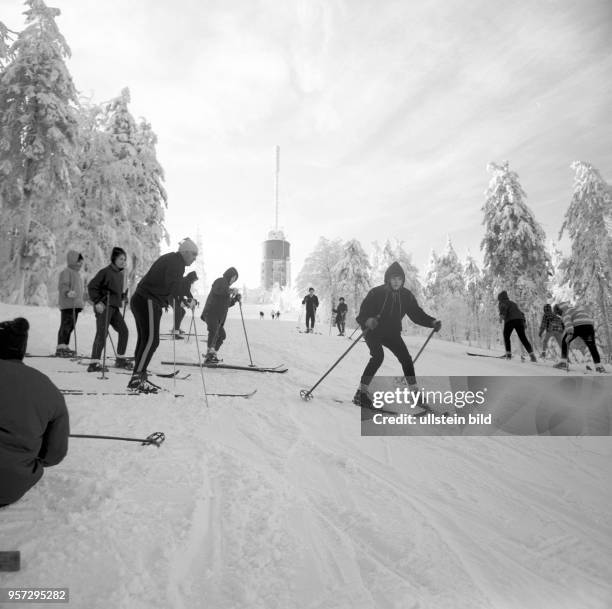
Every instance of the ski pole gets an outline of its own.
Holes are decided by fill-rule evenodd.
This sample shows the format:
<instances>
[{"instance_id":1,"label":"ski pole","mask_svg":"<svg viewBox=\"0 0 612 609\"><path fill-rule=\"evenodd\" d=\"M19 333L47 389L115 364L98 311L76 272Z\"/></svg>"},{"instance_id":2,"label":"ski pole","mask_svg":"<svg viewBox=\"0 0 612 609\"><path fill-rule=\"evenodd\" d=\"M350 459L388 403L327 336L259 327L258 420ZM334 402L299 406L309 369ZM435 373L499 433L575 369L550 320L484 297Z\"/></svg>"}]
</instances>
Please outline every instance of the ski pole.
<instances>
[{"instance_id":1,"label":"ski pole","mask_svg":"<svg viewBox=\"0 0 612 609\"><path fill-rule=\"evenodd\" d=\"M76 319L76 315L75 308L73 305L72 310L73 329L74 335L75 353L75 357L78 356L77 341Z\"/></svg>"},{"instance_id":2,"label":"ski pole","mask_svg":"<svg viewBox=\"0 0 612 609\"><path fill-rule=\"evenodd\" d=\"M432 329L426 340L422 346L413 360L413 363L416 363L420 355L425 348L429 341L432 337L435 332L435 329Z\"/></svg>"},{"instance_id":3,"label":"ski pole","mask_svg":"<svg viewBox=\"0 0 612 609\"><path fill-rule=\"evenodd\" d=\"M317 386L323 381L338 364L359 341L363 337L364 337L368 330L366 328L358 337L349 347L336 361L311 389L307 390L302 389L300 392L300 397L304 400L309 400L313 397L312 393Z\"/></svg>"},{"instance_id":4,"label":"ski pole","mask_svg":"<svg viewBox=\"0 0 612 609\"><path fill-rule=\"evenodd\" d=\"M198 357L198 361L200 370L204 394L206 406L209 406L208 400L208 396L206 388L202 362L201 359L201 355L199 349L199 343L195 318L194 310L192 308L192 319L194 330L194 336L196 345L196 349Z\"/></svg>"},{"instance_id":5,"label":"ski pole","mask_svg":"<svg viewBox=\"0 0 612 609\"><path fill-rule=\"evenodd\" d=\"M239 301L239 305L244 333L250 360L250 367L254 367L253 361L251 355L249 343L244 320L242 308L241 301Z\"/></svg>"},{"instance_id":6,"label":"ski pole","mask_svg":"<svg viewBox=\"0 0 612 609\"><path fill-rule=\"evenodd\" d=\"M176 333L177 329L176 327L176 323L173 323L172 339L173 347L173 390L176 394ZM177 299L175 296L173 300L174 305L173 310L173 315L176 319L176 313Z\"/></svg>"},{"instance_id":7,"label":"ski pole","mask_svg":"<svg viewBox=\"0 0 612 609\"><path fill-rule=\"evenodd\" d=\"M100 435L82 434L69 434L69 437L93 439L103 439L123 441L140 442L144 445L154 445L159 448L165 440L165 436L163 432L154 432L144 439L140 438L136 438L113 436Z\"/></svg>"},{"instance_id":8,"label":"ski pole","mask_svg":"<svg viewBox=\"0 0 612 609\"><path fill-rule=\"evenodd\" d=\"M102 372L102 376L97 378L103 380L107 380L107 377L105 375L105 368L107 339L109 334L109 304L110 294L111 293L107 292L105 318L105 325L104 344L103 355Z\"/></svg>"}]
</instances>

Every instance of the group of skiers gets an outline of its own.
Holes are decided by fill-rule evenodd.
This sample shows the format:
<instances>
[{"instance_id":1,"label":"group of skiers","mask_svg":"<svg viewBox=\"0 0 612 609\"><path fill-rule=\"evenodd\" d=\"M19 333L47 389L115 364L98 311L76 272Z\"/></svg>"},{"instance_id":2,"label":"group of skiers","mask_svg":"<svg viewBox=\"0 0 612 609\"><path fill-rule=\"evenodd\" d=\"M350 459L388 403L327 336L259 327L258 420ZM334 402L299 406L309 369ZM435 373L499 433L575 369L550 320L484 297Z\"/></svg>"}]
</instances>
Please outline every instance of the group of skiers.
<instances>
[{"instance_id":1,"label":"group of skiers","mask_svg":"<svg viewBox=\"0 0 612 609\"><path fill-rule=\"evenodd\" d=\"M19 318L0 323L0 384L3 390L3 407L0 411L0 508L16 501L40 479L44 468L58 463L66 456L69 432L69 419L64 397L45 375L22 363L26 351L29 325L26 319ZM405 273L398 263L394 261L386 271L383 284L370 290L361 304L357 319L370 353L353 400L359 406L371 408L373 402L368 388L384 359L384 346L398 358L410 392L416 392L417 386L413 360L401 336L403 319L406 315L416 324L439 332L443 323L422 310L412 292L404 287ZM193 272L184 277L185 268L194 262L198 254L197 245L189 237L180 243L178 251L165 254L156 260L139 283L130 301L138 333L133 372L127 387L141 393L156 393L158 388L147 380L147 367L159 343L159 325L163 308L184 306L193 312L197 303L189 290L197 277ZM122 277L127 255L121 248L113 248L110 265L100 270L88 286L88 295L93 303L96 316L96 336L92 350L93 362L97 363L110 324L119 334L117 359L122 367L128 365L125 353L127 330L120 308L128 300ZM539 336L544 334L543 355L551 336L561 342L561 361L554 367L567 368L569 344L579 336L588 347L598 372L604 372L595 341L593 319L583 308L563 302L553 306L545 305ZM206 362L219 362L217 354L226 336L224 326L228 309L240 300L240 295L232 286L238 279L238 270L231 266L212 285L201 318L208 326ZM67 346L78 315L83 307L83 284L79 272L83 258L77 251L68 253L68 266L59 276L61 323L58 339L58 356L71 349ZM507 359L512 357L510 337L515 330L533 362L536 358L525 332L525 316L504 290L498 295L500 319L504 323L503 334ZM318 300L312 287L303 301L308 313L307 328L313 329ZM347 308L342 297L335 311L339 330L343 333Z\"/></svg>"},{"instance_id":2,"label":"group of skiers","mask_svg":"<svg viewBox=\"0 0 612 609\"><path fill-rule=\"evenodd\" d=\"M559 369L568 369L569 344L577 338L581 338L587 346L598 372L604 373L605 369L601 362L595 339L594 319L583 306L571 306L566 301L553 305L545 304L538 335L541 339L543 334L541 357L545 358L549 341L552 337L557 341L561 350L561 360L552 367ZM504 323L503 334L505 349L505 357L510 360L512 356L510 336L514 330L519 338L533 363L537 361L533 348L526 335L525 328L526 323L525 316L516 303L510 300L506 290L498 293L498 301L500 321Z\"/></svg>"}]
</instances>

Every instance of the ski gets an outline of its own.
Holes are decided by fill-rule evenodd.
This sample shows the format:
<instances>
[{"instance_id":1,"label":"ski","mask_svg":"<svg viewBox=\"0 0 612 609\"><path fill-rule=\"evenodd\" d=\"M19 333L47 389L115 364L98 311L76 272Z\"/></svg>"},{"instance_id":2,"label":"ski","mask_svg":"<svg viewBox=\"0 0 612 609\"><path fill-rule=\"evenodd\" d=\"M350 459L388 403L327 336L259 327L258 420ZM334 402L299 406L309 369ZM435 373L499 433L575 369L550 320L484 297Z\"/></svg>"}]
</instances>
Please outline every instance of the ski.
<instances>
[{"instance_id":1,"label":"ski","mask_svg":"<svg viewBox=\"0 0 612 609\"><path fill-rule=\"evenodd\" d=\"M492 358L501 359L505 359L505 355L494 356L496 355L485 354L470 352L466 352L466 354L470 356L474 356Z\"/></svg>"},{"instance_id":2,"label":"ski","mask_svg":"<svg viewBox=\"0 0 612 609\"><path fill-rule=\"evenodd\" d=\"M248 399L257 393L257 389L256 389L251 392L247 393L207 393L208 396L223 397L238 397Z\"/></svg>"},{"instance_id":3,"label":"ski","mask_svg":"<svg viewBox=\"0 0 612 609\"><path fill-rule=\"evenodd\" d=\"M180 375L178 369L175 373L156 373L158 372L150 373L157 377L169 379L186 380L191 377L190 373ZM111 368L104 371L107 373L111 372L114 374L116 374L128 376L132 376L132 373L123 369L117 369ZM81 374L84 372L81 370L59 370L54 373L69 374Z\"/></svg>"},{"instance_id":4,"label":"ski","mask_svg":"<svg viewBox=\"0 0 612 609\"><path fill-rule=\"evenodd\" d=\"M221 363L219 364L208 364L204 363L200 364L196 362L176 362L176 366L183 366L202 367L212 369L228 369L261 372L280 373L284 373L288 371L288 368L283 365L272 367L248 366L234 365ZM173 365L173 362L169 361L162 361L161 365Z\"/></svg>"},{"instance_id":5,"label":"ski","mask_svg":"<svg viewBox=\"0 0 612 609\"><path fill-rule=\"evenodd\" d=\"M111 396L129 396L152 395L156 395L151 392L149 393L133 391L115 392L104 392L88 391L76 389L60 389L60 392L64 395L73 395L77 396L88 395ZM158 388L163 391L169 393L175 397L184 397L184 394L175 394L164 388Z\"/></svg>"}]
</instances>

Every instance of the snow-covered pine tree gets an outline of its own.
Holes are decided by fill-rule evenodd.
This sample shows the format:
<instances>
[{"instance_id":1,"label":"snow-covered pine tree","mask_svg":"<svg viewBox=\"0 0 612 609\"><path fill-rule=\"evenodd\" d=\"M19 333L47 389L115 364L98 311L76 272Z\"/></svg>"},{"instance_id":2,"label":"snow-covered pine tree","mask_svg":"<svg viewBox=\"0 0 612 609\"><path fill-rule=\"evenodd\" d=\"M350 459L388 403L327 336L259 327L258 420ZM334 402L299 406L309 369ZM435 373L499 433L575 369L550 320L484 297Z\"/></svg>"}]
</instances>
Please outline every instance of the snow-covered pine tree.
<instances>
[{"instance_id":1,"label":"snow-covered pine tree","mask_svg":"<svg viewBox=\"0 0 612 609\"><path fill-rule=\"evenodd\" d=\"M612 351L612 332L611 328L612 296L612 238L607 229L606 221L612 214L612 199L610 187L601 176L599 171L587 162L577 161L571 166L575 173L572 199L564 218L560 233L560 238L566 230L571 240L571 255L565 266L565 278L581 303L594 305L596 315L599 319L598 330L603 330L606 340L606 350L609 357Z\"/></svg>"},{"instance_id":2,"label":"snow-covered pine tree","mask_svg":"<svg viewBox=\"0 0 612 609\"><path fill-rule=\"evenodd\" d=\"M8 226L16 242L13 256L1 270L0 275L5 297L14 302L27 302L34 293L40 302L40 286L53 266L47 263L55 255L56 229L64 224L72 209L72 187L78 176L76 157L77 126L76 109L78 104L75 87L65 63L70 51L54 20L61 12L48 6L41 0L26 0L26 26L6 53L0 73L0 197L3 203L3 226Z\"/></svg>"},{"instance_id":3,"label":"snow-covered pine tree","mask_svg":"<svg viewBox=\"0 0 612 609\"><path fill-rule=\"evenodd\" d=\"M304 264L296 279L296 285L301 299L307 292L310 287L314 287L320 301L331 302L337 280L335 268L343 254L342 241L338 239L330 240L324 237L320 237L312 253L305 259Z\"/></svg>"},{"instance_id":4,"label":"snow-covered pine tree","mask_svg":"<svg viewBox=\"0 0 612 609\"><path fill-rule=\"evenodd\" d=\"M334 269L337 281L334 297L334 304L337 304L336 298L343 296L348 307L348 314L347 319L353 319L357 314L362 301L371 287L371 281L370 277L371 267L366 253L358 240L352 239L343 245L343 255Z\"/></svg>"},{"instance_id":5,"label":"snow-covered pine tree","mask_svg":"<svg viewBox=\"0 0 612 609\"><path fill-rule=\"evenodd\" d=\"M433 267L429 269L428 278L428 295L438 318L444 320L442 336L448 336L453 342L466 336L467 316L467 309L465 295L465 280L461 263L453 247L449 236L445 249L441 255L437 257L434 252L432 257Z\"/></svg>"},{"instance_id":6,"label":"snow-covered pine tree","mask_svg":"<svg viewBox=\"0 0 612 609\"><path fill-rule=\"evenodd\" d=\"M464 266L465 293L468 312L467 335L468 344L472 345L472 341L479 343L483 335L481 324L480 306L482 301L482 278L480 270L469 249Z\"/></svg>"},{"instance_id":7,"label":"snow-covered pine tree","mask_svg":"<svg viewBox=\"0 0 612 609\"><path fill-rule=\"evenodd\" d=\"M484 255L484 270L494 291L507 290L511 298L516 300L528 318L527 330L532 334L536 331L537 319L547 296L547 284L552 273L550 257L545 246L545 233L529 208L524 202L526 195L519 181L518 174L510 169L507 161L502 166L491 162L487 168L492 174L486 193L486 200L483 207L485 232L481 245Z\"/></svg>"}]
</instances>

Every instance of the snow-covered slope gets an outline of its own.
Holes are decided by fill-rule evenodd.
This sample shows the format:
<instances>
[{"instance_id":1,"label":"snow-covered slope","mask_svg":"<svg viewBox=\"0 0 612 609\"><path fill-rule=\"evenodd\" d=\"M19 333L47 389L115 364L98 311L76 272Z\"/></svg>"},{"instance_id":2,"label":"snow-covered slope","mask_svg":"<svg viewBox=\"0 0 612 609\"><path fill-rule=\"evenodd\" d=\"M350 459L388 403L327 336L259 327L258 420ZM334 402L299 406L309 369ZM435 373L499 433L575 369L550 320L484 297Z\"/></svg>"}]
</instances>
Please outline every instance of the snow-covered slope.
<instances>
[{"instance_id":1,"label":"snow-covered slope","mask_svg":"<svg viewBox=\"0 0 612 609\"><path fill-rule=\"evenodd\" d=\"M298 334L295 322L251 319L246 321L252 355L257 364L288 364L287 374L262 374L223 370L205 370L207 391L259 390L252 399L210 398L206 408L199 370L182 368L193 375L175 386L186 397L67 396L72 432L142 437L159 430L168 438L161 448L116 441L71 439L69 455L19 502L0 511L0 550L21 550L22 571L0 574L0 587L70 587L71 608L188 608L311 609L386 608L603 609L612 606L612 440L608 437L361 437L359 410L330 398L351 399L367 356L366 346L358 344L306 404L299 397L300 388L309 388L351 343L336 336ZM465 356L466 347L433 340L416 365L420 375L519 374L542 375L543 367ZM111 392L124 390L128 377L111 370L106 381L72 361L40 358L25 361L49 375L59 387ZM54 349L59 313L53 309L0 306L0 320L25 313L32 325L29 353L48 353ZM249 363L241 322L234 310L222 354L226 361ZM93 316L87 312L79 322L79 352L88 352L94 333ZM193 341L176 345L178 359L197 361L196 346ZM163 341L151 367L160 370L162 360L172 358L172 341ZM399 375L399 365L388 356L381 374ZM414 353L424 340L419 336L405 339Z\"/></svg>"}]
</instances>

